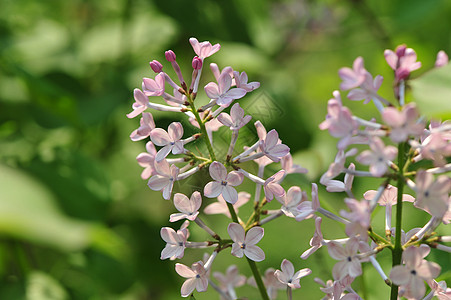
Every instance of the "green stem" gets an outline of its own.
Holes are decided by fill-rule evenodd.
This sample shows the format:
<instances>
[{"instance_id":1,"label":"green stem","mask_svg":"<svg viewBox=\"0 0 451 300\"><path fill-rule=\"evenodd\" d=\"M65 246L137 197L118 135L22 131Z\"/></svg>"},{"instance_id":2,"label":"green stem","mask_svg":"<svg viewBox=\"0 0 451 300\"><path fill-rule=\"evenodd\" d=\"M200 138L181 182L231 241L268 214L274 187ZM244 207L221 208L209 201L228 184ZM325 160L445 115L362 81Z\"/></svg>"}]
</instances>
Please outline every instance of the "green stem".
<instances>
[{"instance_id":1,"label":"green stem","mask_svg":"<svg viewBox=\"0 0 451 300\"><path fill-rule=\"evenodd\" d=\"M239 223L239 221L233 206L231 203L227 202L226 203L228 208L233 221L236 223Z\"/></svg>"},{"instance_id":2,"label":"green stem","mask_svg":"<svg viewBox=\"0 0 451 300\"><path fill-rule=\"evenodd\" d=\"M212 161L216 161L216 157L209 138L204 122L202 121L191 97L187 97L190 105L190 107L198 123L204 140L210 155L210 157Z\"/></svg>"},{"instance_id":3,"label":"green stem","mask_svg":"<svg viewBox=\"0 0 451 300\"><path fill-rule=\"evenodd\" d=\"M403 195L404 183L405 177L404 179L405 152L406 144L407 143L403 142L398 145L398 166L399 168L397 184L397 194L396 217L395 247L394 245L392 260L392 267L396 266L401 264L402 254L403 251L401 243L402 212L403 204L402 199ZM392 283L391 291L391 295L390 300L396 300L398 297L398 286Z\"/></svg>"},{"instance_id":4,"label":"green stem","mask_svg":"<svg viewBox=\"0 0 451 300\"><path fill-rule=\"evenodd\" d=\"M265 300L269 300L269 299L265 286L263 282L259 271L257 267L255 262L246 257L247 260L252 271L254 277L262 299Z\"/></svg>"}]
</instances>

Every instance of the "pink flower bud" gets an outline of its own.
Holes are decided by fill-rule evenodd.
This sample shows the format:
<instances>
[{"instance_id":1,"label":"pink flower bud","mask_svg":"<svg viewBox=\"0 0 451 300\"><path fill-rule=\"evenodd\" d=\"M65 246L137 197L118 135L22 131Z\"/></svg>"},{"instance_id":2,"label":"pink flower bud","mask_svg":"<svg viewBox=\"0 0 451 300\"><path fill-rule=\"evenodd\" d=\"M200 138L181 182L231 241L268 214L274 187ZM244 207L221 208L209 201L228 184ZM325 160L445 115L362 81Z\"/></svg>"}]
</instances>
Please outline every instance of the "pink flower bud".
<instances>
[{"instance_id":1,"label":"pink flower bud","mask_svg":"<svg viewBox=\"0 0 451 300\"><path fill-rule=\"evenodd\" d=\"M154 72L158 74L158 73L162 72L163 66L159 61L155 60L154 60L149 63L151 68Z\"/></svg>"},{"instance_id":2,"label":"pink flower bud","mask_svg":"<svg viewBox=\"0 0 451 300\"><path fill-rule=\"evenodd\" d=\"M404 44L397 46L397 48L395 50L396 54L399 58L404 56L405 54L405 50L406 52L407 46Z\"/></svg>"},{"instance_id":3,"label":"pink flower bud","mask_svg":"<svg viewBox=\"0 0 451 300\"><path fill-rule=\"evenodd\" d=\"M170 62L174 62L176 59L176 57L175 53L171 50L169 50L165 52L165 58Z\"/></svg>"},{"instance_id":4,"label":"pink flower bud","mask_svg":"<svg viewBox=\"0 0 451 300\"><path fill-rule=\"evenodd\" d=\"M196 70L198 70L202 68L202 60L197 56L195 56L192 61L192 67Z\"/></svg>"}]
</instances>

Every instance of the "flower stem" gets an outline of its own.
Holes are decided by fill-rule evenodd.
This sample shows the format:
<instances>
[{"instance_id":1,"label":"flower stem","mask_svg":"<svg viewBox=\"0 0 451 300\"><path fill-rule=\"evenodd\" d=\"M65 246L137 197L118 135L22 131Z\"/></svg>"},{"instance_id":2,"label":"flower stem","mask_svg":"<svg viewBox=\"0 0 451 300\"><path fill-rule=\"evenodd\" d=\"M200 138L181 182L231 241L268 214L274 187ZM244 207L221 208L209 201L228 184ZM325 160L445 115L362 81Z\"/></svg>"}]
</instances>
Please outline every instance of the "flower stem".
<instances>
[{"instance_id":1,"label":"flower stem","mask_svg":"<svg viewBox=\"0 0 451 300\"><path fill-rule=\"evenodd\" d=\"M269 300L269 298L265 287L263 282L259 271L257 267L255 262L246 257L247 260L251 269L258 288L261 295L261 299L265 300Z\"/></svg>"},{"instance_id":2,"label":"flower stem","mask_svg":"<svg viewBox=\"0 0 451 300\"><path fill-rule=\"evenodd\" d=\"M202 137L204 140L210 155L210 157L212 161L216 161L216 157L209 138L204 122L202 121L191 97L187 97L193 114L194 114L195 118L199 125L202 135Z\"/></svg>"},{"instance_id":3,"label":"flower stem","mask_svg":"<svg viewBox=\"0 0 451 300\"><path fill-rule=\"evenodd\" d=\"M404 172L406 143L403 142L398 145L398 168L399 166L397 185L398 190L397 193L396 218L395 244L393 251L392 262L392 267L396 266L401 264L402 254L403 251L401 243L402 212L403 204L402 197L403 199L404 177ZM390 300L396 300L398 297L398 286L392 283L391 291L391 295Z\"/></svg>"}]
</instances>

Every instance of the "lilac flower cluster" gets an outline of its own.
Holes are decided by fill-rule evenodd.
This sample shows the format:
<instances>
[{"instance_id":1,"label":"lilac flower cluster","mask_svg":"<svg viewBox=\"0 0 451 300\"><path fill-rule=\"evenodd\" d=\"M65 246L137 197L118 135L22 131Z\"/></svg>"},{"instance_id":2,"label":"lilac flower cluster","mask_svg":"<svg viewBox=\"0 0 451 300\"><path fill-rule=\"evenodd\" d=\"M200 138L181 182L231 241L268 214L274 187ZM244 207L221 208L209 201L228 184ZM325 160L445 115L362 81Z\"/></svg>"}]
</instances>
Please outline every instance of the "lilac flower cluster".
<instances>
[{"instance_id":1,"label":"lilac flower cluster","mask_svg":"<svg viewBox=\"0 0 451 300\"><path fill-rule=\"evenodd\" d=\"M307 173L306 169L293 164L289 146L282 143L276 130L267 131L260 121L254 122L259 140L243 149L236 147L240 132L251 120L237 101L261 86L258 82L248 82L248 74L211 63L210 68L216 80L205 85L204 90L209 102L200 104L196 100L205 59L220 50L220 45L191 38L190 42L196 55L192 60L192 73L190 85L185 81L173 50L166 51L165 56L177 76L176 82L163 69L163 65L154 59L149 65L156 74L155 78L143 78L142 89L135 89L133 111L127 115L130 119L141 115L140 126L130 134L132 141L147 139L146 152L137 155L138 162L144 169L140 177L147 180L150 190L161 191L164 199L172 201L177 212L170 215L170 222L186 219L179 230L164 226L161 230L161 237L167 243L161 254L161 259L182 259L187 248L214 249L202 259L189 266L177 263L175 267L177 273L186 279L181 288L181 295L186 298L196 290L203 293L210 286L217 291L222 299L238 299L235 288L247 283L258 287L262 299L276 299L278 289L286 289L288 299L292 299L292 289L301 288L300 279L312 272L307 267L296 272L293 263L286 259L282 261L280 270L267 269L263 277L255 264L265 259L265 251L257 245L264 236L263 225L281 216L292 218L299 222L311 218L315 220L315 230L308 249L300 257L305 260L321 247L326 246L330 256L337 261L332 271L333 280L324 281L316 279L325 295L323 299L362 299L352 287L353 280L362 274L362 263L370 262L391 289L390 300L403 296L409 299L421 299L426 293L425 280L432 289L426 298L450 299L451 292L444 283L435 281L441 270L439 265L425 259L432 247L451 253L451 248L441 243L451 241L451 237L435 235L434 230L438 225L451 223L450 189L451 179L446 175L437 175L451 170L447 160L451 153L451 126L448 122L433 121L427 122L419 113L414 103L405 104L405 88L411 72L421 67L414 50L402 45L394 51L386 50L385 57L388 64L394 71L395 104L379 95L378 91L384 81L381 75L374 77L365 69L363 58L359 57L354 61L353 68L342 68L339 72L342 82L339 88L349 91L347 98L354 101L373 102L380 113L379 119L365 120L353 115L350 109L344 106L339 90L328 103L326 120L318 126L340 140L337 144L338 154L320 180L328 192L343 192L348 196L343 200L349 210L343 210L336 214L321 207L316 183L312 184L311 198L296 185L286 191L282 183L288 173ZM210 276L211 267L219 253L231 247L231 255L247 260L254 276L248 280L240 274L236 266L230 266L224 275L218 272ZM180 122L172 122L167 129L156 127L152 114L144 111L148 109L178 113L187 117L198 133L184 138L185 130ZM406 233L402 230L402 203L407 202L431 216L430 221L421 228L416 228ZM206 168L211 178L205 186L189 195L178 193L173 194L174 182L184 180ZM204 198L218 199L204 207L204 214L224 214L231 220L226 229L229 237L220 236L201 219L201 209ZM355 176L381 178L382 183L377 190L369 190L361 198L353 195L353 181ZM321 230L321 223L324 216L343 224L347 238L326 240ZM247 221L240 218L238 208L250 200L252 195L238 188L245 180L255 183L254 212ZM213 146L213 135L223 125L230 129L230 144L224 157L219 157ZM372 215L377 205L386 207L385 234L375 233L372 228ZM387 276L375 257L386 248L393 252L393 268ZM210 240L200 242L190 241L189 222L194 222L211 236ZM265 166L280 162L280 170L265 178ZM258 168L257 175L245 169L243 163L249 161L256 163ZM442 50L437 57L436 67L441 67L449 61ZM275 199L280 203L278 210L265 210L263 206ZM367 170L358 170L354 162L345 167L347 159L354 156L358 166L369 166ZM396 225L392 226L392 205L397 205ZM361 151L350 147L356 144L369 149ZM415 193L415 197L403 192L408 187ZM429 168L418 169L419 161L424 166L430 164ZM336 179L342 173L346 174L343 181ZM171 86L172 92L167 92L167 86ZM193 153L194 141L197 151Z\"/></svg>"}]
</instances>

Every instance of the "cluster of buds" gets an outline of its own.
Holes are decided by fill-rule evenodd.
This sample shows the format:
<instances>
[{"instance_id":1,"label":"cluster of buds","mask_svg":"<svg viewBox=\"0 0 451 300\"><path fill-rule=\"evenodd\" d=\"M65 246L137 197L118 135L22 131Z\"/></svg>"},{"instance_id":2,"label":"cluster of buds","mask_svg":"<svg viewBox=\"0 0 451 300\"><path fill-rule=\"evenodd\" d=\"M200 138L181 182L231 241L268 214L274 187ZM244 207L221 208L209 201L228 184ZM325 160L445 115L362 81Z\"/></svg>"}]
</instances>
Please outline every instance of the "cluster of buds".
<instances>
[{"instance_id":1,"label":"cluster of buds","mask_svg":"<svg viewBox=\"0 0 451 300\"><path fill-rule=\"evenodd\" d=\"M146 152L137 155L137 162L144 168L141 178L147 180L150 190L161 191L164 199L171 200L177 212L169 216L170 223L186 219L179 230L164 226L161 230L161 237L167 243L161 253L161 259L181 259L187 248L198 248L209 253L189 267L178 262L175 266L176 272L186 279L181 288L181 296L188 297L196 290L203 293L210 286L217 291L222 299L237 299L235 288L247 283L257 287L262 299L276 299L278 289L286 289L288 299L292 299L292 289L300 288L300 278L310 274L308 267L297 271L291 261L283 259L280 270L268 269L262 277L256 263L265 260L265 251L257 245L264 235L264 225L277 218L284 216L300 222L306 219L315 219L315 229L309 248L300 257L306 259L322 246L326 246L331 257L339 261L332 270L333 279L326 282L316 278L327 299L362 299L352 287L353 280L362 274L362 262L371 262L386 283L392 287L391 299L397 299L398 294L411 299L421 299L426 293L424 280L432 287L428 300L435 295L449 296L450 292L445 283L433 281L440 274L440 266L425 259L431 247L451 252L442 242L450 242L451 237L435 235L434 230L441 223L448 224L451 220L450 199L451 179L445 175L437 175L451 170L446 158L451 155L451 124L432 120L428 125L413 103L405 104L405 86L411 72L421 67L413 50L404 46L385 53L386 60L395 73L396 106L377 94L383 80L381 75L374 78L365 68L361 56L355 60L353 69L343 68L338 72L342 79L341 90L349 90L348 99L373 102L381 114L381 122L364 120L355 116L342 102L340 92L335 90L333 99L329 100L326 120L320 124L320 129L328 130L332 136L339 138L337 157L320 180L329 192L344 192L348 196L344 200L349 210L336 214L321 207L316 183L312 184L311 197L298 186L291 186L287 191L281 183L289 173L307 173L306 169L294 164L289 147L282 143L276 130L267 131L260 121L253 122L257 133L256 142L239 150L237 146L240 130L252 120L237 101L260 86L259 82L248 82L248 75L228 67L221 69L214 63L209 64L216 81L204 85L204 91L209 101L201 104L196 100L205 59L220 50L220 44L214 45L191 38L190 42L196 55L192 61L192 75L190 85L186 83L173 51L166 51L165 56L178 78L174 81L163 69L163 65L154 59L149 65L156 74L155 78L143 78L142 89L135 89L133 111L127 115L130 119L141 115L140 127L131 133L130 138L134 141L147 139ZM224 275L216 271L211 278L210 272L217 255L230 247L231 255L248 260L253 277L246 279L235 266L230 266ZM431 215L430 221L424 226L405 233L401 228L403 200ZM177 113L188 118L197 133L184 139L184 128L180 122L172 122L167 129L157 128L152 115L147 109ZM190 195L173 192L175 181L181 181L197 174L203 169L207 169L211 180ZM203 214L225 214L230 220L227 229L228 237L221 236L201 219L201 207L206 198L218 200L204 206ZM378 189L366 192L360 201L353 193L353 180L355 176L382 178L382 183ZM347 237L327 240L322 236L321 223L324 216L344 224ZM223 126L230 128L230 143L226 153L220 157L213 144L213 133ZM238 209L252 198L251 194L238 189L245 180L255 183L253 213L246 221L240 218ZM372 213L378 205L386 207L386 235L373 232L371 221ZM388 277L375 257L385 249L392 249L394 265ZM212 237L205 241L191 241L188 227L192 221ZM369 170L357 170L352 162L345 168L346 159L353 156L362 165L369 165ZM279 171L265 175L265 166L280 162ZM440 52L435 66L440 67L447 63L446 53ZM280 209L268 210L264 206L275 199L280 205ZM421 161L431 161L431 168L419 170L416 166ZM355 144L366 144L370 148L359 153L356 148L348 149ZM396 226L392 226L392 205L397 205ZM249 160L257 164L257 174L253 174L249 169ZM405 186L416 192L416 197L403 193ZM344 181L334 179L345 172ZM167 85L173 89L171 93L166 92Z\"/></svg>"}]
</instances>

